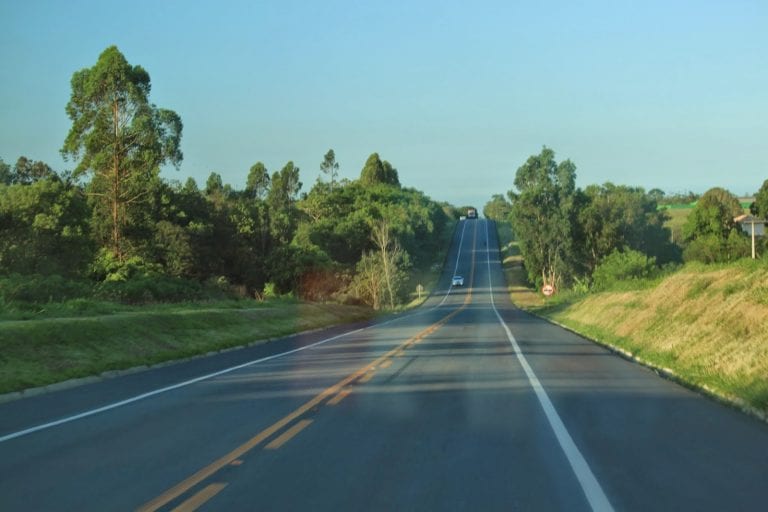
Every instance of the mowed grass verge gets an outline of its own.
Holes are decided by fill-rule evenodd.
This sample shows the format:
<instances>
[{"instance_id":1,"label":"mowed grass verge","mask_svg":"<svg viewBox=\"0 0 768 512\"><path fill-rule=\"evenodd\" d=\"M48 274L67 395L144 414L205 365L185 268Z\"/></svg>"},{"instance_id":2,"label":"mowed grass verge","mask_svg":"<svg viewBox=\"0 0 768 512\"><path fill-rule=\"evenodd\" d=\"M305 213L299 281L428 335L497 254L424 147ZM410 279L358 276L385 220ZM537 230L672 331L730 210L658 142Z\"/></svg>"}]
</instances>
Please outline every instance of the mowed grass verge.
<instances>
[{"instance_id":1,"label":"mowed grass verge","mask_svg":"<svg viewBox=\"0 0 768 512\"><path fill-rule=\"evenodd\" d=\"M514 260L507 263L505 257L505 269L512 299L518 306L563 325L589 338L617 349L645 364L663 370L678 381L721 398L764 417L768 416L768 266L763 262L744 261L729 265L712 265L690 264L666 278L639 286L637 290L564 295L549 301L526 285L524 274L516 270ZM503 243L510 245L508 237Z\"/></svg>"},{"instance_id":2,"label":"mowed grass verge","mask_svg":"<svg viewBox=\"0 0 768 512\"><path fill-rule=\"evenodd\" d=\"M234 307L230 305L206 307L202 305L146 307L97 316L0 321L0 394L54 383L69 379L97 375L103 372L159 363L253 343L302 331L372 318L374 312L364 307L282 301L273 304L250 302Z\"/></svg>"}]
</instances>

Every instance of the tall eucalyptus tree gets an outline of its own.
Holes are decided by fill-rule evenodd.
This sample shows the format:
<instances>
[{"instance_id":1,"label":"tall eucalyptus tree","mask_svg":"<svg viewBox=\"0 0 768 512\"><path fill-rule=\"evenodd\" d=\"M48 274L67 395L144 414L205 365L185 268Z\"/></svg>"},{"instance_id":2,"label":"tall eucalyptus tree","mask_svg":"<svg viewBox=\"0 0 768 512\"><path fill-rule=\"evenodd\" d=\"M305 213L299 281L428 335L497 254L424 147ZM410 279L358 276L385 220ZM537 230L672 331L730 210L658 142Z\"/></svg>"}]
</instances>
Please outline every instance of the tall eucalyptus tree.
<instances>
[{"instance_id":1,"label":"tall eucalyptus tree","mask_svg":"<svg viewBox=\"0 0 768 512\"><path fill-rule=\"evenodd\" d=\"M174 111L159 108L148 101L151 87L149 74L140 65L130 65L117 47L111 46L102 52L94 66L75 72L71 80L72 93L65 110L73 123L61 150L64 157L79 160L74 175L92 174L89 192L95 200L96 225L101 223L103 242L120 261L125 258L123 236L132 209L142 202L149 193L152 180L157 177L161 166L168 163L178 166L183 157L180 147L182 122Z\"/></svg>"}]
</instances>

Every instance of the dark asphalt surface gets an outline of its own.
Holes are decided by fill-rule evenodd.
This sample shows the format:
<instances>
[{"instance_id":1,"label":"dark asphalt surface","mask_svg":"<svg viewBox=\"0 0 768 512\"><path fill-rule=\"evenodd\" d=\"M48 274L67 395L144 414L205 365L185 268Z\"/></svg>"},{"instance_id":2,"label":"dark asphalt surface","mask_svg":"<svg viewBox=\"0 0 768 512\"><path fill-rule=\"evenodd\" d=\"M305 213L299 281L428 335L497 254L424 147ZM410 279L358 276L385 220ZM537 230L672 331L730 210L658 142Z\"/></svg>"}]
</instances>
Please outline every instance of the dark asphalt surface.
<instances>
[{"instance_id":1,"label":"dark asphalt surface","mask_svg":"<svg viewBox=\"0 0 768 512\"><path fill-rule=\"evenodd\" d=\"M565 330L519 311L509 303L498 259L495 231L483 220L460 222L437 293L419 310L374 323L317 332L0 405L0 437L282 352L309 347L73 421L0 442L0 511L33 510L270 510L632 510L765 510L768 503L768 425L698 395ZM465 276L465 287L449 289L454 271ZM514 337L510 339L496 314L493 303Z\"/></svg>"}]
</instances>

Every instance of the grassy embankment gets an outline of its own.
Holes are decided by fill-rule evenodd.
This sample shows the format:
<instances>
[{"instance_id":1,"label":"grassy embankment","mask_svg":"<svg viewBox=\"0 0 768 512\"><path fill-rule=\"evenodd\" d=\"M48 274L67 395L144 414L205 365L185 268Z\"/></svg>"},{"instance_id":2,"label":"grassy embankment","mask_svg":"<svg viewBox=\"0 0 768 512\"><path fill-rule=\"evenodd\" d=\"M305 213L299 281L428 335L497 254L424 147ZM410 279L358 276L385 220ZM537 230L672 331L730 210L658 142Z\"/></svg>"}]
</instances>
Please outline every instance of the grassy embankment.
<instances>
[{"instance_id":1,"label":"grassy embankment","mask_svg":"<svg viewBox=\"0 0 768 512\"><path fill-rule=\"evenodd\" d=\"M512 299L519 306L564 325L592 339L615 348L648 365L662 370L680 382L722 398L765 417L768 413L768 267L764 260L747 260L727 265L711 265L689 264L672 274L654 281L633 284L623 283L625 290L578 295L565 293L548 300L529 288L519 264L519 253L509 231L501 230L500 237L503 242L505 269Z\"/></svg>"},{"instance_id":2,"label":"grassy embankment","mask_svg":"<svg viewBox=\"0 0 768 512\"><path fill-rule=\"evenodd\" d=\"M276 300L262 303L250 300L180 305L123 306L102 303L97 314L93 315L60 307L44 313L36 320L0 320L0 394L54 383L69 379L101 374L106 371L123 369L183 358L247 344L310 329L351 322L372 317L372 311L368 308L330 304L309 304L292 301Z\"/></svg>"}]
</instances>

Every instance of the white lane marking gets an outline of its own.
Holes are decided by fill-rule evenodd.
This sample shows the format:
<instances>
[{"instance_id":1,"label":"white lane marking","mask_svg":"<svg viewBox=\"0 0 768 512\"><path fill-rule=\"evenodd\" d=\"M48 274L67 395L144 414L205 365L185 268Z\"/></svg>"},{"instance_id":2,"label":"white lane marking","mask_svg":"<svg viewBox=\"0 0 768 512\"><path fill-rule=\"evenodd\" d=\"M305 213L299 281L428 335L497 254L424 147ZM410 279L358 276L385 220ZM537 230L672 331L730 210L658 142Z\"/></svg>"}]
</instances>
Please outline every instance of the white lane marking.
<instances>
[{"instance_id":1,"label":"white lane marking","mask_svg":"<svg viewBox=\"0 0 768 512\"><path fill-rule=\"evenodd\" d=\"M254 360L175 384L138 395L127 399L50 422L34 426L26 429L0 436L0 443L77 420L82 419L140 401L151 397L213 378L254 365L315 347L370 328L384 325L420 314L421 310L410 314L398 317L370 326L344 333L295 349ZM455 267L457 269L460 257L466 223L462 229ZM426 312L441 306L450 294L451 288L449 288L441 303Z\"/></svg>"},{"instance_id":2,"label":"white lane marking","mask_svg":"<svg viewBox=\"0 0 768 512\"><path fill-rule=\"evenodd\" d=\"M490 251L488 251L487 262L489 277L489 287L492 307L507 336L522 367L539 401L559 443L567 458L593 511L612 512L613 508L607 498L602 488L570 435L541 383L528 363L511 331L503 319L495 305L491 275L490 256ZM485 220L486 246L489 242L488 231L488 222Z\"/></svg>"},{"instance_id":3,"label":"white lane marking","mask_svg":"<svg viewBox=\"0 0 768 512\"><path fill-rule=\"evenodd\" d=\"M458 248L456 260L452 277L456 275L461 254L461 249L462 249L465 231L468 222L464 219L463 223L459 246ZM441 307L445 302L450 295L453 287L453 281L451 277L451 283L444 297L441 302L431 309L435 309Z\"/></svg>"}]
</instances>

